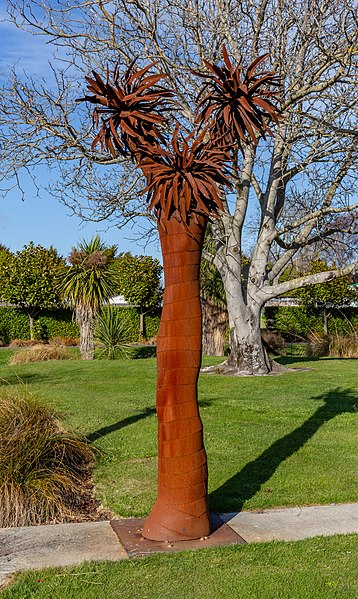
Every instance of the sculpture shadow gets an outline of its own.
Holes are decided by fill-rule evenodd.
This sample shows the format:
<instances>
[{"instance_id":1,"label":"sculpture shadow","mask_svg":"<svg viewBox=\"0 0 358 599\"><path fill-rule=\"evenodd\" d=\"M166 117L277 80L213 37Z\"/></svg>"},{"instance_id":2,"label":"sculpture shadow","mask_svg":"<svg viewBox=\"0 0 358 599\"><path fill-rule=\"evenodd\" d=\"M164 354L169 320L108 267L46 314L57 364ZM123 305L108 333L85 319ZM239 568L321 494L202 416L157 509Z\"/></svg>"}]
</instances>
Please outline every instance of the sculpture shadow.
<instances>
[{"instance_id":1,"label":"sculpture shadow","mask_svg":"<svg viewBox=\"0 0 358 599\"><path fill-rule=\"evenodd\" d=\"M115 423L101 428L87 435L86 434L86 439L91 443L102 437L126 427L152 415L156 413L155 407L147 407L141 412L128 417Z\"/></svg>"},{"instance_id":2,"label":"sculpture shadow","mask_svg":"<svg viewBox=\"0 0 358 599\"><path fill-rule=\"evenodd\" d=\"M263 484L269 480L281 463L291 456L304 446L323 425L337 416L344 413L351 413L358 410L358 396L353 390L338 388L327 393L312 398L324 402L301 426L276 441L254 460L250 462L239 472L229 479L220 487L209 495L210 508L214 511L241 511L245 502L253 497L260 489Z\"/></svg>"}]
</instances>

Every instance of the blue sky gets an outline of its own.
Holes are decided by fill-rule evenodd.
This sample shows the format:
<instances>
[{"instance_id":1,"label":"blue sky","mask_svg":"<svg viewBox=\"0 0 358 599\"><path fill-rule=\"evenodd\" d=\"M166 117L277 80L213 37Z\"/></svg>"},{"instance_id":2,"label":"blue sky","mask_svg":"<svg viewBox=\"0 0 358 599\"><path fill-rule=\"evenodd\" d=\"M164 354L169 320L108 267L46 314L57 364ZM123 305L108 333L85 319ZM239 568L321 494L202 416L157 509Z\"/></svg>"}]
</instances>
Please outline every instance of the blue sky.
<instances>
[{"instance_id":1,"label":"blue sky","mask_svg":"<svg viewBox=\"0 0 358 599\"><path fill-rule=\"evenodd\" d=\"M78 240L88 239L97 232L110 244L117 244L120 251L130 251L134 254L150 254L159 258L159 249L156 243L144 248L133 240L133 231L124 229L119 230L112 224L83 222L76 216L71 214L71 210L42 190L39 198L34 186L29 183L25 188L25 196L22 201L20 190L13 189L6 195L0 194L0 242L8 247L13 251L19 250L30 241L47 247L54 245L62 255L66 256ZM11 24L0 22L0 37L1 41L0 68L2 72L7 68L16 64L20 70L24 69L28 73L43 75L48 68L47 60L49 55L49 48L45 43L43 38L19 30ZM0 0L0 19L4 18L6 1ZM39 180L43 185L45 175L40 173Z\"/></svg>"}]
</instances>

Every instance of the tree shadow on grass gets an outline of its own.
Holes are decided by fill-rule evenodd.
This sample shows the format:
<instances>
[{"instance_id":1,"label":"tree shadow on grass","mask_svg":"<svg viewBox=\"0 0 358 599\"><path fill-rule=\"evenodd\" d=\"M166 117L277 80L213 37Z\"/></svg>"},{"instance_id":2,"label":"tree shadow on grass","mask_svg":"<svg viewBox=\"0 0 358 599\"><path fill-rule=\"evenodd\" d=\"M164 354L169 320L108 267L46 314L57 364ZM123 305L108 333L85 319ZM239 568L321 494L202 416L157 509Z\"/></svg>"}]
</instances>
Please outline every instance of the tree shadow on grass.
<instances>
[{"instance_id":1,"label":"tree shadow on grass","mask_svg":"<svg viewBox=\"0 0 358 599\"><path fill-rule=\"evenodd\" d=\"M119 430L129 425L137 422L142 419L146 418L156 413L156 409L153 407L147 407L141 412L128 417L115 423L101 428L86 436L86 438L89 442L93 442L100 438L105 436L111 433Z\"/></svg>"},{"instance_id":2,"label":"tree shadow on grass","mask_svg":"<svg viewBox=\"0 0 358 599\"><path fill-rule=\"evenodd\" d=\"M323 358L313 356L309 357L301 356L275 356L274 360L280 364L286 366L293 364L302 362L306 363L324 361L345 361L352 360L352 358L336 357L321 357Z\"/></svg>"},{"instance_id":3,"label":"tree shadow on grass","mask_svg":"<svg viewBox=\"0 0 358 599\"><path fill-rule=\"evenodd\" d=\"M358 410L358 396L353 390L338 388L313 398L313 399L325 402L302 425L275 442L258 457L246 465L243 469L228 480L224 484L209 495L210 506L213 511L241 511L245 502L253 497L260 489L263 484L269 480L281 463L291 456L307 443L324 424L339 415L345 413L351 413Z\"/></svg>"}]
</instances>

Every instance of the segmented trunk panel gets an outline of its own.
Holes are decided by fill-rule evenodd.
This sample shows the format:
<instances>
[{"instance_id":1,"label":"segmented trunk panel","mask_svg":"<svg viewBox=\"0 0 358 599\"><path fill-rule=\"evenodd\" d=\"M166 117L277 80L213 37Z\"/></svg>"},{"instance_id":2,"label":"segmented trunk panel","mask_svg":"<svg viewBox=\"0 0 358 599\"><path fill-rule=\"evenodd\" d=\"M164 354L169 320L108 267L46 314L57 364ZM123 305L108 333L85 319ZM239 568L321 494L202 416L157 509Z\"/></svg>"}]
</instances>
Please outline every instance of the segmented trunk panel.
<instances>
[{"instance_id":1,"label":"segmented trunk panel","mask_svg":"<svg viewBox=\"0 0 358 599\"><path fill-rule=\"evenodd\" d=\"M203 428L199 413L197 394L197 384L201 362L201 312L199 278L201 251L206 222L203 217L198 224L191 222L187 228L174 219L159 222L159 229L164 265L165 291L162 315L157 344L158 477L158 497L150 515L144 525L143 536L152 540L167 541L194 539L208 535L210 531L207 492L207 461L203 441Z\"/></svg>"}]
</instances>

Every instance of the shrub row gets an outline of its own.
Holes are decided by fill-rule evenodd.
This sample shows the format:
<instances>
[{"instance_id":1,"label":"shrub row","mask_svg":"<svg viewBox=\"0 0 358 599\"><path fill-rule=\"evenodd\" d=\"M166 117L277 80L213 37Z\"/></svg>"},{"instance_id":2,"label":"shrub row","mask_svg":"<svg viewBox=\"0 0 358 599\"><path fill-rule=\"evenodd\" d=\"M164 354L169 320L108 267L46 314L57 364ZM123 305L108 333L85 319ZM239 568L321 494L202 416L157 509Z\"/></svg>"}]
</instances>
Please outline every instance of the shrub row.
<instances>
[{"instance_id":1,"label":"shrub row","mask_svg":"<svg viewBox=\"0 0 358 599\"><path fill-rule=\"evenodd\" d=\"M77 325L73 320L71 310L59 309L60 310L45 311L35 320L35 334L37 339L41 339L47 341L55 337L79 337L79 330ZM30 339L29 317L23 309L0 307L0 344L8 344L14 339ZM140 315L138 309L134 308L118 308L128 324L127 329L127 342L136 342L140 340ZM157 313L145 315L145 323L147 338L155 337L158 331L161 314Z\"/></svg>"},{"instance_id":2,"label":"shrub row","mask_svg":"<svg viewBox=\"0 0 358 599\"><path fill-rule=\"evenodd\" d=\"M299 307L267 307L264 311L267 329L276 330L290 339L301 338L307 339L312 332L323 333L323 317L322 312L315 310L309 310ZM343 336L351 335L353 330L358 330L358 310L355 308L342 308L341 310L335 309L329 310L328 327L329 334L333 335L337 334Z\"/></svg>"}]
</instances>

